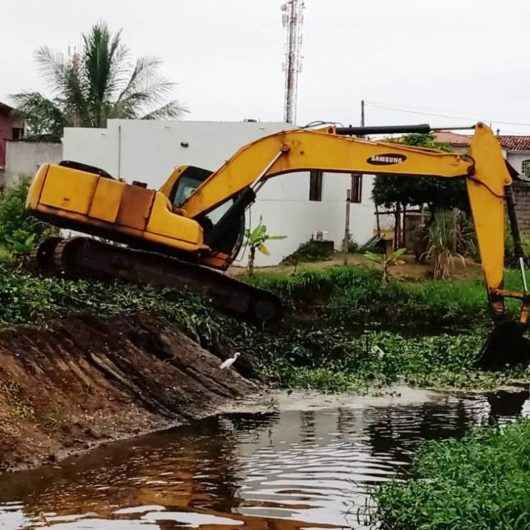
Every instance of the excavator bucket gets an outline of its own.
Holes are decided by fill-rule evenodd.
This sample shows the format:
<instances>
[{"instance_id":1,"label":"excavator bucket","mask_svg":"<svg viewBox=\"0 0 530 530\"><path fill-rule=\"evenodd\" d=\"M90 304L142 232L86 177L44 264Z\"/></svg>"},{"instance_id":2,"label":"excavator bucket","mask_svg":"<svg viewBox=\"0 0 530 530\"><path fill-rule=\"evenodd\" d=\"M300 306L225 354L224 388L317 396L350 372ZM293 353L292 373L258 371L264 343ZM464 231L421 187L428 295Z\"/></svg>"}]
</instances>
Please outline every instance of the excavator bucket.
<instances>
[{"instance_id":1,"label":"excavator bucket","mask_svg":"<svg viewBox=\"0 0 530 530\"><path fill-rule=\"evenodd\" d=\"M508 320L497 324L490 333L480 353L479 366L486 370L496 370L519 365L528 365L530 362L530 340L523 336L526 330L526 326L516 321Z\"/></svg>"}]
</instances>

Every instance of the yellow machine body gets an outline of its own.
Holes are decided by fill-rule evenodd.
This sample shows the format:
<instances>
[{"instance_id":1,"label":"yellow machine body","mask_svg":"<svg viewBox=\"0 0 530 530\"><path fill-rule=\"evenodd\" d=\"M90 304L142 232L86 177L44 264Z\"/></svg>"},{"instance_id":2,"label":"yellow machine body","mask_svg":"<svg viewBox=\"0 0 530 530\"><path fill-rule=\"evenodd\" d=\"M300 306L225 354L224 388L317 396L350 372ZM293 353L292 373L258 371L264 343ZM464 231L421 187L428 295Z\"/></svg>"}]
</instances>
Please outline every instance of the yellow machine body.
<instances>
[{"instance_id":1,"label":"yellow machine body","mask_svg":"<svg viewBox=\"0 0 530 530\"><path fill-rule=\"evenodd\" d=\"M25 207L35 214L57 225L125 242L143 241L158 247L188 253L198 253L207 249L203 242L203 229L196 221L174 213L168 198L164 193L129 184L88 172L53 164L46 164L40 167L31 184Z\"/></svg>"}]
</instances>

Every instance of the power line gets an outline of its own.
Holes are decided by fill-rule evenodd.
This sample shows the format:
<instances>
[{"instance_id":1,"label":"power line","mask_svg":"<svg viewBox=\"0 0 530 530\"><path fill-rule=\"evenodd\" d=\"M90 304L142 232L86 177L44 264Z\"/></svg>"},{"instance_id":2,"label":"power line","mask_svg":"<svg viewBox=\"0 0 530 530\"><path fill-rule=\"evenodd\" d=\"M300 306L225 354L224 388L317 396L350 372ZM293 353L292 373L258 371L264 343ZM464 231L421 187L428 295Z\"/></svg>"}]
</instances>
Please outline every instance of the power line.
<instances>
[{"instance_id":1,"label":"power line","mask_svg":"<svg viewBox=\"0 0 530 530\"><path fill-rule=\"evenodd\" d=\"M408 107L404 107L369 101L365 100L365 104L375 108L392 111L426 116L457 120L462 120L479 121L476 117L460 115L456 115L434 112L420 110ZM505 121L501 120L492 119L488 121L498 124L514 126L530 127L530 123Z\"/></svg>"}]
</instances>

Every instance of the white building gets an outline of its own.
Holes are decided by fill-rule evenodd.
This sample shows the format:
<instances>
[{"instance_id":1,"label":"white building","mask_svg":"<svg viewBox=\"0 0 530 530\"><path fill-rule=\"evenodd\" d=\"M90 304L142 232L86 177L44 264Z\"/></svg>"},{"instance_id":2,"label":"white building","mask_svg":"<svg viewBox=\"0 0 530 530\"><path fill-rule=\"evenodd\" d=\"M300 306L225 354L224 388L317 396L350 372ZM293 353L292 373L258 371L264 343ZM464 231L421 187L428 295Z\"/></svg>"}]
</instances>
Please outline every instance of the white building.
<instances>
[{"instance_id":1,"label":"white building","mask_svg":"<svg viewBox=\"0 0 530 530\"><path fill-rule=\"evenodd\" d=\"M160 188L175 166L187 164L214 171L242 146L261 137L289 128L285 123L163 121L131 120L110 120L106 129L67 128L64 132L63 145L63 158L93 165L130 182L134 180L146 182L150 188ZM324 174L294 173L273 178L260 190L257 201L247 214L253 226L262 216L270 234L287 235L286 239L269 242L270 256L259 255L258 265L274 265L296 250L300 244L309 240L316 231L321 231L335 242L335 248L340 249L345 232L346 194L352 180L347 174ZM352 240L364 244L374 233L375 225L374 206L371 198L372 176L364 176L358 203L351 203L350 233ZM245 253L237 258L239 263L245 263ZM310 201L310 179L312 183Z\"/></svg>"}]
</instances>

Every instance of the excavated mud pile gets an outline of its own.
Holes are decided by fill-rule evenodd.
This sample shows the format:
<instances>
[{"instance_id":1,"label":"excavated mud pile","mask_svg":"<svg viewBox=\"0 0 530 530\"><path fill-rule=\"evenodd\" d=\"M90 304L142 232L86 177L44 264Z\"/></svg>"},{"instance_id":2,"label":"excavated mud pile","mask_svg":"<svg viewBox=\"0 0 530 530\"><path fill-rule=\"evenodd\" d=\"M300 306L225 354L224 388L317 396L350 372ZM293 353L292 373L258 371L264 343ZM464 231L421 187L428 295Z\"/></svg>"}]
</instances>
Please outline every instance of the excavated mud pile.
<instances>
[{"instance_id":1,"label":"excavated mud pile","mask_svg":"<svg viewBox=\"0 0 530 530\"><path fill-rule=\"evenodd\" d=\"M154 318L143 315L104 321L86 315L52 323L47 329L27 327L12 328L0 332L0 471L34 465L45 461L52 462L69 454L80 452L100 443L170 426L212 414L229 401L255 391L255 384L239 375L235 370L219 370L220 360L178 331L169 329Z\"/></svg>"}]
</instances>

